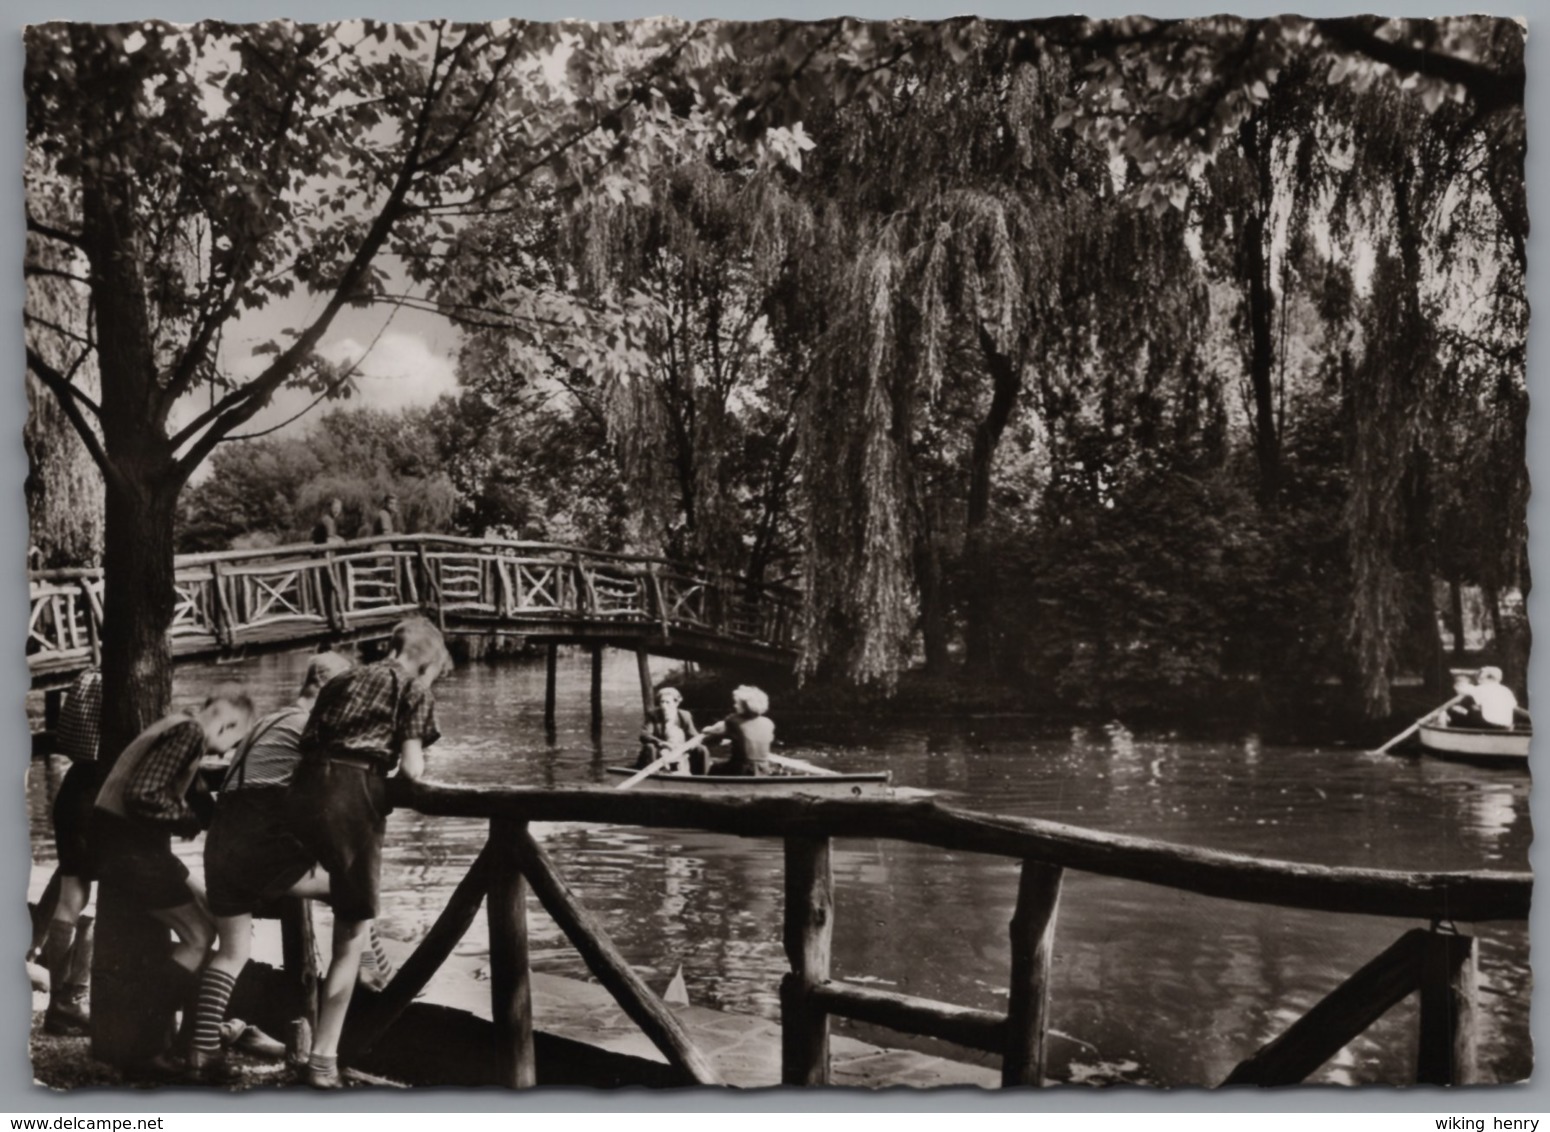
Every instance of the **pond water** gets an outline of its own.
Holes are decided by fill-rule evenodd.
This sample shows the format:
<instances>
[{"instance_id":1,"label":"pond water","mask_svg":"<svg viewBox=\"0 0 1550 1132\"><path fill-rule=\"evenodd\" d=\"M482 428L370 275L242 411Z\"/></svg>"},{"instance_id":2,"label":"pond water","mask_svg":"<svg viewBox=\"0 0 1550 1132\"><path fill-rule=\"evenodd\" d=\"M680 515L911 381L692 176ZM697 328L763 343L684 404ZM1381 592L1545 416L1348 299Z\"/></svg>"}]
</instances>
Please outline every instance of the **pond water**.
<instances>
[{"instance_id":1,"label":"pond water","mask_svg":"<svg viewBox=\"0 0 1550 1132\"><path fill-rule=\"evenodd\" d=\"M1361 752L1133 735L1120 725L1042 732L1028 720L950 720L885 724L785 717L773 708L783 752L841 770L890 769L897 783L929 788L958 805L1194 845L1321 864L1403 869L1526 869L1531 839L1527 774ZM1060 905L1051 991L1050 1073L1061 1080L1212 1084L1416 923L1240 904L1129 882L1068 873ZM629 959L659 991L679 966L695 1003L776 1018L783 974L781 843L697 832L553 824L537 828L559 867ZM1017 866L1011 861L887 841L840 840L836 845L836 977L969 1006L1004 1009ZM601 740L591 737L587 654L561 652L557 728L547 737L542 720L543 663L517 660L464 665L438 687L438 716L446 737L430 751L430 776L455 784L598 784L605 766L631 763L640 718L634 656L610 653L604 672L605 716ZM484 841L485 824L399 812L390 819L382 925L388 936L413 941L424 934ZM1519 1081L1531 1073L1527 925L1479 926L1482 1023L1480 1058L1489 1081ZM1331 1083L1406 1083L1413 1079L1416 1011L1407 1000L1333 1059L1313 1079ZM306 657L294 654L179 672L179 691L193 698L214 679L245 679L263 708L282 700L299 681ZM531 914L532 965L542 971L586 978L585 966L535 902ZM36 857L52 858L45 804L58 770L29 776ZM840 1023L859 1037L966 1057L966 1052ZM488 957L482 916L458 949L465 955Z\"/></svg>"}]
</instances>

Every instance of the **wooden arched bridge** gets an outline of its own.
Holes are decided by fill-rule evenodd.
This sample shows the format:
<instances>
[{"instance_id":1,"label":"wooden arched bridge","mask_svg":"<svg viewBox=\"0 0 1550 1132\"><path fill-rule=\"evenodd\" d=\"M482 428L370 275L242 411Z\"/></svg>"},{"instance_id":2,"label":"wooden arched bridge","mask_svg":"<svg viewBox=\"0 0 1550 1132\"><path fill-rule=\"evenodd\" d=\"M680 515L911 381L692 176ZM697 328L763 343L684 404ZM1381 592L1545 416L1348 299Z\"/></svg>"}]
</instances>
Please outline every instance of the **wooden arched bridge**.
<instances>
[{"instance_id":1,"label":"wooden arched bridge","mask_svg":"<svg viewBox=\"0 0 1550 1132\"><path fill-rule=\"evenodd\" d=\"M788 586L745 582L660 558L602 552L555 544L429 535L399 535L322 546L309 544L178 556L175 575L176 605L170 636L175 659L209 658L293 649L322 643L380 638L403 616L422 612L452 635L517 635L536 645L582 644L697 661L789 668L794 661L800 594ZM103 575L99 568L33 572L27 650L33 688L49 690L64 686L100 653Z\"/></svg>"}]
</instances>

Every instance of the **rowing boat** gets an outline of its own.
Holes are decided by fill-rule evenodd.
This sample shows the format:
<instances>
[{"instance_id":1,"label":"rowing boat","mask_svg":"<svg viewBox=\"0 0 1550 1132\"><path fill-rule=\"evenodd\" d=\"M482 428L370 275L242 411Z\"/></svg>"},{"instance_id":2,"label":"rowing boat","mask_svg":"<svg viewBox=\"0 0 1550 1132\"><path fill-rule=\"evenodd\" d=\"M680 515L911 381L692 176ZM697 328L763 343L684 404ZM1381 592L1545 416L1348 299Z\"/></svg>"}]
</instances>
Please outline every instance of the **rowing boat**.
<instances>
[{"instance_id":1,"label":"rowing boat","mask_svg":"<svg viewBox=\"0 0 1550 1132\"><path fill-rule=\"evenodd\" d=\"M1430 753L1439 757L1461 760L1526 766L1528 761L1532 731L1527 729L1506 730L1453 727L1441 727L1434 724L1424 724L1419 731L1420 743Z\"/></svg>"},{"instance_id":2,"label":"rowing boat","mask_svg":"<svg viewBox=\"0 0 1550 1132\"><path fill-rule=\"evenodd\" d=\"M634 790L685 790L702 793L748 792L764 796L790 794L825 797L882 797L895 796L890 772L842 773L819 775L795 774L760 776L690 775L658 771L646 776L635 786ZM625 767L607 767L610 776L629 777L639 772Z\"/></svg>"}]
</instances>

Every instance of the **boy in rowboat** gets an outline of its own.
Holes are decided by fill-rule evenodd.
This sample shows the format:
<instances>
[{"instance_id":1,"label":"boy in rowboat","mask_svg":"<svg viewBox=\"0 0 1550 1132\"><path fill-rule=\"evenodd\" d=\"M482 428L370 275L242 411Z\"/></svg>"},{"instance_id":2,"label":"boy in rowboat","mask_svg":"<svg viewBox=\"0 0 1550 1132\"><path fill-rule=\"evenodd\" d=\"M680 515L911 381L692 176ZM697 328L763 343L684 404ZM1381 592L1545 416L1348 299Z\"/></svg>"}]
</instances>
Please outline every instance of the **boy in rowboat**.
<instances>
[{"instance_id":1,"label":"boy in rowboat","mask_svg":"<svg viewBox=\"0 0 1550 1132\"><path fill-rule=\"evenodd\" d=\"M769 699L765 692L754 686L739 686L732 694L733 712L720 722L706 728L697 742L708 740L726 740L731 746L730 759L711 765L708 774L713 775L740 776L767 776L776 773L769 756L774 734L774 725L768 718Z\"/></svg>"},{"instance_id":2,"label":"boy in rowboat","mask_svg":"<svg viewBox=\"0 0 1550 1132\"><path fill-rule=\"evenodd\" d=\"M681 708L682 696L675 688L664 687L656 693L657 708L647 713L640 737L641 749L636 765L637 770L643 769L674 748L683 747L688 741L697 737L699 733L689 712ZM697 745L689 751L690 774L701 775L706 773L708 758L702 746Z\"/></svg>"},{"instance_id":3,"label":"boy in rowboat","mask_svg":"<svg viewBox=\"0 0 1550 1132\"><path fill-rule=\"evenodd\" d=\"M341 1088L337 1062L338 1045L359 970L368 926L378 915L381 862L388 805L386 779L394 768L404 777L417 780L424 772L424 748L437 740L432 684L452 664L441 635L428 621L415 616L394 627L388 658L333 679L321 690L301 738L301 759L288 791L287 814L293 828L327 873L334 918L332 955L306 1079L315 1088Z\"/></svg>"}]
</instances>

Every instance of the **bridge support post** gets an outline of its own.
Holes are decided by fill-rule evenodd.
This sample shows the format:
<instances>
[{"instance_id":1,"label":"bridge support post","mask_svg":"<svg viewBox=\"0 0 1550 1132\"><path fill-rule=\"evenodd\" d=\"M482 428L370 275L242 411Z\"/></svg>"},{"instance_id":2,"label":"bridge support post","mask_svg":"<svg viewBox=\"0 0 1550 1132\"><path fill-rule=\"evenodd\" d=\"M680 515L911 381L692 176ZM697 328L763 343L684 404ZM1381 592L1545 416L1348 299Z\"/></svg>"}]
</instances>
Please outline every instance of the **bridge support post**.
<instances>
[{"instance_id":1,"label":"bridge support post","mask_svg":"<svg viewBox=\"0 0 1550 1132\"><path fill-rule=\"evenodd\" d=\"M603 646L594 644L591 648L591 677L590 682L591 726L594 733L600 732L602 725L602 680Z\"/></svg>"},{"instance_id":2,"label":"bridge support post","mask_svg":"<svg viewBox=\"0 0 1550 1132\"><path fill-rule=\"evenodd\" d=\"M551 643L546 646L546 665L544 711L544 723L546 730L552 733L555 729L556 690L557 678L557 657L558 645Z\"/></svg>"},{"instance_id":3,"label":"bridge support post","mask_svg":"<svg viewBox=\"0 0 1550 1132\"><path fill-rule=\"evenodd\" d=\"M649 654L645 648L637 648L636 655L644 711L648 713L654 708L653 682L650 671Z\"/></svg>"}]
</instances>

